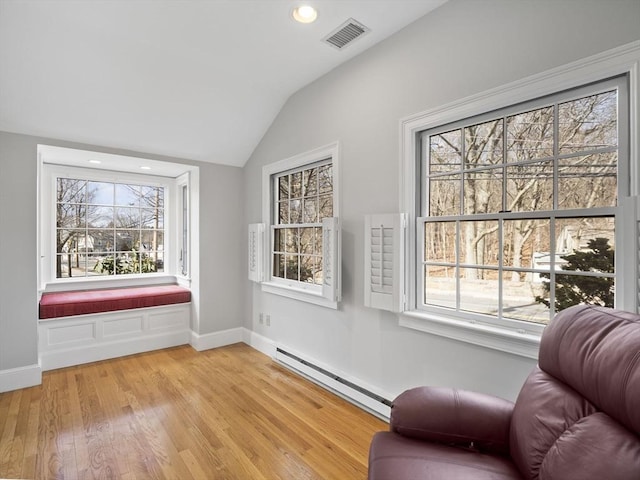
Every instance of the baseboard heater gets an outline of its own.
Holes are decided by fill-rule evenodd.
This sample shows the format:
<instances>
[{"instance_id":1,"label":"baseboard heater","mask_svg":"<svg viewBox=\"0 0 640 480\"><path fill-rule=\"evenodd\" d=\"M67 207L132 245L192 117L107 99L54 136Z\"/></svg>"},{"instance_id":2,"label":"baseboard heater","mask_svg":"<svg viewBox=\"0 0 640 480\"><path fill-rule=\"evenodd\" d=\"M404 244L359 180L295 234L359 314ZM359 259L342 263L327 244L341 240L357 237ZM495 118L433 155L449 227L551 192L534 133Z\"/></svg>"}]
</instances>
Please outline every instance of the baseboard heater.
<instances>
[{"instance_id":1,"label":"baseboard heater","mask_svg":"<svg viewBox=\"0 0 640 480\"><path fill-rule=\"evenodd\" d=\"M286 366L316 383L375 415L385 420L389 419L390 415L391 401L375 393L324 368L306 360L297 355L278 347L276 350L276 360Z\"/></svg>"}]
</instances>

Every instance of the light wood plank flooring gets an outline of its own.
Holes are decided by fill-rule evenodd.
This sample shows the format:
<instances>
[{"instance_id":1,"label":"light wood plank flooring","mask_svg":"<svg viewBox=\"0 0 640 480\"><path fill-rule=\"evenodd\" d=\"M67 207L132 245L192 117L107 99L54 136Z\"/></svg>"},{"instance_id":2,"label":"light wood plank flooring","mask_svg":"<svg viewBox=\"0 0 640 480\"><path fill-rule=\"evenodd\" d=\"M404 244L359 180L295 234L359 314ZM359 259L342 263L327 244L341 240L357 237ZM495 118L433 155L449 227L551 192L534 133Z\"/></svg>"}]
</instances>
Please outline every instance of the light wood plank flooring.
<instances>
[{"instance_id":1,"label":"light wood plank flooring","mask_svg":"<svg viewBox=\"0 0 640 480\"><path fill-rule=\"evenodd\" d=\"M384 422L281 367L266 356L243 344L200 352L184 346L44 373L41 386L0 394L0 478L53 479L230 479L266 480L279 479L365 479L369 441L374 432L389 428Z\"/></svg>"}]
</instances>

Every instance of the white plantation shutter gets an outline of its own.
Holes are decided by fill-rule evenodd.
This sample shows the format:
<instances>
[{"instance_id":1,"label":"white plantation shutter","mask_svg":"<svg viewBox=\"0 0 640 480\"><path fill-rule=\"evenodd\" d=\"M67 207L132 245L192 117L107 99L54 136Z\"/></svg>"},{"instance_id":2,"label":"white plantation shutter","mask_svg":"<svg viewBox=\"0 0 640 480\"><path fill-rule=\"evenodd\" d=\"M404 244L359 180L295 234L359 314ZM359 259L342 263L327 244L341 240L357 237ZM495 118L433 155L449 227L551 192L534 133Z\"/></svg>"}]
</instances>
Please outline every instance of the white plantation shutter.
<instances>
[{"instance_id":1,"label":"white plantation shutter","mask_svg":"<svg viewBox=\"0 0 640 480\"><path fill-rule=\"evenodd\" d=\"M323 240L322 244L323 254L323 276L322 295L328 300L334 302L340 301L341 293L340 250L340 231L338 218L334 217L330 217L322 219L322 230Z\"/></svg>"},{"instance_id":2,"label":"white plantation shutter","mask_svg":"<svg viewBox=\"0 0 640 480\"><path fill-rule=\"evenodd\" d=\"M616 218L616 228L619 232L615 248L617 252L634 252L635 261L629 261L629 256L623 255L615 255L615 269L617 273L615 307L621 309L633 312L640 312L640 197L636 196L621 198L620 203L621 208Z\"/></svg>"},{"instance_id":3,"label":"white plantation shutter","mask_svg":"<svg viewBox=\"0 0 640 480\"><path fill-rule=\"evenodd\" d=\"M262 222L248 225L248 279L255 282L262 282L263 278L263 258L265 225Z\"/></svg>"},{"instance_id":4,"label":"white plantation shutter","mask_svg":"<svg viewBox=\"0 0 640 480\"><path fill-rule=\"evenodd\" d=\"M404 311L404 232L406 223L404 214L388 214L384 215L365 215L365 297L364 304L369 307L396 312Z\"/></svg>"}]
</instances>

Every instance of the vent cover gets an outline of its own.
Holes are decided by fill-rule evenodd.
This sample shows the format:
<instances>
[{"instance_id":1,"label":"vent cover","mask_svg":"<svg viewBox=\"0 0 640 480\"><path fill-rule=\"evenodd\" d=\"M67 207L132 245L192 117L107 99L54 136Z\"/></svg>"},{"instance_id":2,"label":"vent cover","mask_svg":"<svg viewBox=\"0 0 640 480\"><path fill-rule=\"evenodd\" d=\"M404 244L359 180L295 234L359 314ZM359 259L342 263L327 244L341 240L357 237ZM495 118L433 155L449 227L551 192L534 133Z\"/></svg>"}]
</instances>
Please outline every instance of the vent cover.
<instances>
[{"instance_id":1,"label":"vent cover","mask_svg":"<svg viewBox=\"0 0 640 480\"><path fill-rule=\"evenodd\" d=\"M370 29L352 18L351 18L323 39L323 41L338 49L342 49L358 38L367 33Z\"/></svg>"}]
</instances>

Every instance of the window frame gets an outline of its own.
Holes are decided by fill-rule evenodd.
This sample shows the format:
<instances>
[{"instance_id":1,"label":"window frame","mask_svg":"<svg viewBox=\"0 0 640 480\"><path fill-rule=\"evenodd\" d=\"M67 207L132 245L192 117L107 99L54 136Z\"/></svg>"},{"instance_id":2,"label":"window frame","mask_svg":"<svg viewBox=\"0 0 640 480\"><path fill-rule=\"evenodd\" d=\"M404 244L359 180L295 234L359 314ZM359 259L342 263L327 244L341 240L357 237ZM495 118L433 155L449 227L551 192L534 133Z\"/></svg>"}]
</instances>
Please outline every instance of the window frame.
<instances>
[{"instance_id":1,"label":"window frame","mask_svg":"<svg viewBox=\"0 0 640 480\"><path fill-rule=\"evenodd\" d=\"M188 288L192 287L193 254L190 258L186 274L181 271L179 253L183 240L197 256L198 245L194 241L192 219L198 209L197 200L194 196L194 179L198 181L198 167L173 163L44 145L38 145L38 255L40 260L38 264L38 292L62 291L177 283ZM164 209L164 271L153 273L62 278L56 278L55 262L56 248L55 240L56 220L56 181L61 177L129 184L160 186L165 188ZM154 175L136 172L141 163L153 166ZM183 202L179 195L182 186L186 187L187 211L182 210ZM117 170L97 164L118 164ZM93 159L95 166L88 166L88 159Z\"/></svg>"},{"instance_id":2,"label":"window frame","mask_svg":"<svg viewBox=\"0 0 640 480\"><path fill-rule=\"evenodd\" d=\"M616 241L617 247L633 252L635 261L622 262L623 255L616 255L617 283L623 288L617 289L616 307L637 312L638 296L628 285L638 281L638 237L635 231L637 218L638 172L638 131L640 52L640 42L631 44L490 90L401 120L400 129L401 186L400 203L408 216L408 233L405 240L405 311L399 315L399 322L402 326L530 358L537 358L540 337L544 326L516 321L485 322L474 315L453 315L449 312L417 309L421 267L419 220L422 201L420 183L424 178L420 163L421 155L420 137L424 131L437 128L474 117L480 117L493 111L507 109L567 90L579 89L583 86L618 76L626 76L629 97L628 128L628 176L630 183L627 198L619 198L616 224L621 229L620 242ZM619 178L623 178L619 169Z\"/></svg>"},{"instance_id":3,"label":"window frame","mask_svg":"<svg viewBox=\"0 0 640 480\"><path fill-rule=\"evenodd\" d=\"M265 233L262 258L263 264L264 279L261 283L262 291L334 309L338 307L340 284L340 268L337 268L337 295L330 299L323 295L323 286L273 277L274 226L278 225L276 220L277 190L278 192L277 177L292 171L297 171L330 162L332 166L333 192L333 218L340 218L339 184L340 158L340 147L339 142L335 142L264 166L262 173L262 221L265 226ZM340 241L336 245L337 265L340 265ZM322 225L322 218L317 225Z\"/></svg>"}]
</instances>

